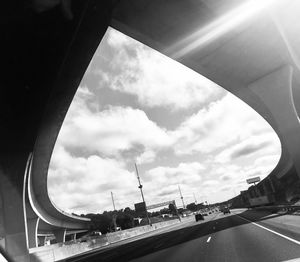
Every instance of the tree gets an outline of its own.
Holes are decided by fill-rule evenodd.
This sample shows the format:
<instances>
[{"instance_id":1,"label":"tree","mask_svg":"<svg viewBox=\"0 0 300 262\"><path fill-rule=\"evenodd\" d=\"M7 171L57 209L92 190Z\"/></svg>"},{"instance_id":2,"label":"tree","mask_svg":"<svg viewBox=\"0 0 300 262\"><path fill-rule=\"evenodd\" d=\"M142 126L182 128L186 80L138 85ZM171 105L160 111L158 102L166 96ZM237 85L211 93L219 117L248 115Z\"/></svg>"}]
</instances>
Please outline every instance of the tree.
<instances>
[{"instance_id":1,"label":"tree","mask_svg":"<svg viewBox=\"0 0 300 262\"><path fill-rule=\"evenodd\" d=\"M159 211L155 211L150 213L152 214L149 216L154 217L160 216L160 212Z\"/></svg>"},{"instance_id":2,"label":"tree","mask_svg":"<svg viewBox=\"0 0 300 262\"><path fill-rule=\"evenodd\" d=\"M134 220L132 215L125 213L121 213L120 215L119 213L116 219L117 225L121 227L121 229L126 229L134 227Z\"/></svg>"},{"instance_id":3,"label":"tree","mask_svg":"<svg viewBox=\"0 0 300 262\"><path fill-rule=\"evenodd\" d=\"M160 210L160 213L163 214L169 214L170 213L170 209L166 208L164 208Z\"/></svg>"},{"instance_id":4,"label":"tree","mask_svg":"<svg viewBox=\"0 0 300 262\"><path fill-rule=\"evenodd\" d=\"M132 210L128 207L127 206L124 210L124 213L131 213Z\"/></svg>"},{"instance_id":5,"label":"tree","mask_svg":"<svg viewBox=\"0 0 300 262\"><path fill-rule=\"evenodd\" d=\"M191 203L186 206L187 208L188 209L193 212L196 211L197 211L197 207L195 203L193 202Z\"/></svg>"},{"instance_id":6,"label":"tree","mask_svg":"<svg viewBox=\"0 0 300 262\"><path fill-rule=\"evenodd\" d=\"M131 209L128 207L127 206L124 210L124 213L127 214L128 214L135 218L139 216L138 215L136 211Z\"/></svg>"},{"instance_id":7,"label":"tree","mask_svg":"<svg viewBox=\"0 0 300 262\"><path fill-rule=\"evenodd\" d=\"M169 205L169 209L171 214L176 215L177 213L176 208L174 204L170 203Z\"/></svg>"},{"instance_id":8,"label":"tree","mask_svg":"<svg viewBox=\"0 0 300 262\"><path fill-rule=\"evenodd\" d=\"M91 219L91 230L97 230L101 231L102 234L106 234L109 230L110 226L112 222L112 218L106 214L88 214L84 217L87 217Z\"/></svg>"}]
</instances>

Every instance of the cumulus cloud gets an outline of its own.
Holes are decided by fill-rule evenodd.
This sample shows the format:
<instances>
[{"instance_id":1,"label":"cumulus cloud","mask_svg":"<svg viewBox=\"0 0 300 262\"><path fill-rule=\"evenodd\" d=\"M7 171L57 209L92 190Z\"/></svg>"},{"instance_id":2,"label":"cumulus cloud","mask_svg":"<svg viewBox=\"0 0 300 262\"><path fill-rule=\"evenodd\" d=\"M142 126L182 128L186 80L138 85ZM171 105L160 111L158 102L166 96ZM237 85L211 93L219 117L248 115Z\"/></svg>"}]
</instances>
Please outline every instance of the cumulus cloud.
<instances>
[{"instance_id":1,"label":"cumulus cloud","mask_svg":"<svg viewBox=\"0 0 300 262\"><path fill-rule=\"evenodd\" d=\"M176 142L175 147L176 154L192 154L196 152L206 153L210 153L238 143L242 143L239 149L237 145L235 149L234 147L233 157L238 157L238 155L246 155L247 151L243 144L248 142L241 142L248 139L255 143L261 145L269 143L265 141L271 141L277 145L280 145L279 141L275 133L265 120L247 105L236 97L228 93L226 96L216 102L212 102L208 107L200 110L196 113L186 119L172 134ZM249 146L248 153L256 149ZM241 149L244 146L244 151Z\"/></svg>"},{"instance_id":2,"label":"cumulus cloud","mask_svg":"<svg viewBox=\"0 0 300 262\"><path fill-rule=\"evenodd\" d=\"M208 180L203 183L202 184L203 186L208 187L214 187L220 184L218 181L214 180Z\"/></svg>"},{"instance_id":3,"label":"cumulus cloud","mask_svg":"<svg viewBox=\"0 0 300 262\"><path fill-rule=\"evenodd\" d=\"M271 172L279 161L280 155L264 155L262 156L258 156L255 160L246 162L242 165L235 163L236 164L228 163L223 163L218 165L220 166L210 172L214 173L211 175L221 183L219 184L223 184L229 185L233 188L238 190L242 190L246 189L248 185L247 186L246 180L250 177L259 176L262 180Z\"/></svg>"},{"instance_id":4,"label":"cumulus cloud","mask_svg":"<svg viewBox=\"0 0 300 262\"><path fill-rule=\"evenodd\" d=\"M249 166L244 167L245 176L247 177L260 176L262 180L264 178L274 169L278 162L280 158L280 157L279 153L278 155L270 155L260 156L256 159L252 165L247 165Z\"/></svg>"},{"instance_id":5,"label":"cumulus cloud","mask_svg":"<svg viewBox=\"0 0 300 262\"><path fill-rule=\"evenodd\" d=\"M48 179L48 188L50 197L56 205L64 210L68 210L72 212L98 212L101 210L111 209L110 191L117 191L120 206L131 204L138 193L132 194L132 198L128 195L128 191L136 186L136 178L134 173L128 171L124 163L108 158L102 158L93 154L87 158L79 157L74 157L61 146L56 146L51 162Z\"/></svg>"},{"instance_id":6,"label":"cumulus cloud","mask_svg":"<svg viewBox=\"0 0 300 262\"><path fill-rule=\"evenodd\" d=\"M277 154L268 154L270 155L265 155L260 157L255 160L254 165L257 166L271 166L276 167L274 166L278 163L279 159L279 155ZM274 152L276 152L275 149Z\"/></svg>"},{"instance_id":7,"label":"cumulus cloud","mask_svg":"<svg viewBox=\"0 0 300 262\"><path fill-rule=\"evenodd\" d=\"M205 171L205 167L197 162L189 162L185 163L181 163L174 167L162 166L156 167L146 171L143 177L145 188L147 195L151 197L152 202L160 202L164 201L175 200L177 204L181 203L178 187L180 185L183 194L187 197L187 192L191 192L198 190L201 186L203 172ZM194 201L193 200L190 195L190 201Z\"/></svg>"},{"instance_id":8,"label":"cumulus cloud","mask_svg":"<svg viewBox=\"0 0 300 262\"><path fill-rule=\"evenodd\" d=\"M127 37L111 28L108 32L107 44L115 51L108 53L110 59L106 58L106 54L102 54L101 59L107 63L106 67L100 67L96 61L93 62L90 70L101 76L101 86L107 86L111 89L136 96L139 102L142 106L153 107L166 107L172 110L188 109L201 106L209 100L214 99L223 95L225 91L214 83L204 77L193 71L188 69L183 65L168 58L131 38Z\"/></svg>"},{"instance_id":9,"label":"cumulus cloud","mask_svg":"<svg viewBox=\"0 0 300 262\"><path fill-rule=\"evenodd\" d=\"M83 148L89 152L96 152L110 156L121 156L136 160L139 164L153 162L158 151L172 146L177 155L191 155L198 152L208 153L225 148L217 157L218 161L225 162L241 156L246 156L268 145L280 145L277 136L268 124L250 108L234 96L229 94L216 102L211 103L208 107L200 110L188 118L174 130L167 130L159 126L148 118L144 111L128 107L112 106L98 112L89 109L86 102L90 95L89 91L83 86L74 99L59 137L59 142L67 148Z\"/></svg>"},{"instance_id":10,"label":"cumulus cloud","mask_svg":"<svg viewBox=\"0 0 300 262\"><path fill-rule=\"evenodd\" d=\"M179 193L179 190L177 186L175 185L169 185L169 186L162 188L162 190L156 195L159 197L163 197L167 196L168 197L171 195L175 195Z\"/></svg>"},{"instance_id":11,"label":"cumulus cloud","mask_svg":"<svg viewBox=\"0 0 300 262\"><path fill-rule=\"evenodd\" d=\"M264 150L264 153L268 153L268 151L274 152L275 151L273 147L277 147L279 141L276 135L261 135L259 136L252 136L227 148L220 153L216 156L216 160L222 163L230 162L234 159L242 157L246 157L258 152L259 151ZM271 150L268 148L271 147Z\"/></svg>"},{"instance_id":12,"label":"cumulus cloud","mask_svg":"<svg viewBox=\"0 0 300 262\"><path fill-rule=\"evenodd\" d=\"M94 112L88 108L85 101L80 95L82 92L80 87L79 96L75 98L68 113L57 142L67 148L82 148L88 153L97 152L106 156L111 156L131 154L134 155L135 149L138 156L138 160L145 162L153 161L155 157L155 150L169 146L173 143L166 130L160 127L154 122L149 119L145 112L139 109L134 109L130 107L111 107L99 112Z\"/></svg>"},{"instance_id":13,"label":"cumulus cloud","mask_svg":"<svg viewBox=\"0 0 300 262\"><path fill-rule=\"evenodd\" d=\"M138 165L139 164L142 164L149 163L153 162L156 156L155 152L150 150L148 151L143 152L140 156L138 156L136 161Z\"/></svg>"}]
</instances>

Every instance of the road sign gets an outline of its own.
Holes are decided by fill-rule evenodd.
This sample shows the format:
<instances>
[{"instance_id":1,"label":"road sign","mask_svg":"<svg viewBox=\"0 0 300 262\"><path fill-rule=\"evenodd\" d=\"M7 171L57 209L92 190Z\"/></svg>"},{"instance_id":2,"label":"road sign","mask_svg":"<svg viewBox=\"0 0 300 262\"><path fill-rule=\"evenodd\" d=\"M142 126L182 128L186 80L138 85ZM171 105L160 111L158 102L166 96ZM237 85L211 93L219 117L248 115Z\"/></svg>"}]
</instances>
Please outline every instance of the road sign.
<instances>
[{"instance_id":1,"label":"road sign","mask_svg":"<svg viewBox=\"0 0 300 262\"><path fill-rule=\"evenodd\" d=\"M171 200L173 201L168 201L160 203L147 206L147 210L155 209L155 208L169 205L170 204L176 205L175 202L175 200Z\"/></svg>"},{"instance_id":2,"label":"road sign","mask_svg":"<svg viewBox=\"0 0 300 262\"><path fill-rule=\"evenodd\" d=\"M145 212L146 210L146 206L145 202L141 202L133 204L135 205L135 211L138 212Z\"/></svg>"},{"instance_id":3,"label":"road sign","mask_svg":"<svg viewBox=\"0 0 300 262\"><path fill-rule=\"evenodd\" d=\"M249 184L260 182L260 177L254 177L252 178L248 179L245 181Z\"/></svg>"}]
</instances>

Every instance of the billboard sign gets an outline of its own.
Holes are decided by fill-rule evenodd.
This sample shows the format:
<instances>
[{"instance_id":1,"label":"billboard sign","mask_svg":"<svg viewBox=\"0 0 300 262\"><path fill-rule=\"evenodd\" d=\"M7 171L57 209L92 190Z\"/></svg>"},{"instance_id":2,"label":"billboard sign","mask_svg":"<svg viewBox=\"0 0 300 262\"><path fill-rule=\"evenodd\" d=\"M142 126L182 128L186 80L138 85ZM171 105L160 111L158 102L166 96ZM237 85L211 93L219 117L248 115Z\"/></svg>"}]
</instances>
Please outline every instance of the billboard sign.
<instances>
[{"instance_id":1,"label":"billboard sign","mask_svg":"<svg viewBox=\"0 0 300 262\"><path fill-rule=\"evenodd\" d=\"M260 177L254 177L252 178L248 179L245 181L249 184L260 182Z\"/></svg>"},{"instance_id":2,"label":"billboard sign","mask_svg":"<svg viewBox=\"0 0 300 262\"><path fill-rule=\"evenodd\" d=\"M134 204L135 208L135 211L138 212L145 212L146 210L146 206L145 202L138 202L140 203L136 203Z\"/></svg>"}]
</instances>

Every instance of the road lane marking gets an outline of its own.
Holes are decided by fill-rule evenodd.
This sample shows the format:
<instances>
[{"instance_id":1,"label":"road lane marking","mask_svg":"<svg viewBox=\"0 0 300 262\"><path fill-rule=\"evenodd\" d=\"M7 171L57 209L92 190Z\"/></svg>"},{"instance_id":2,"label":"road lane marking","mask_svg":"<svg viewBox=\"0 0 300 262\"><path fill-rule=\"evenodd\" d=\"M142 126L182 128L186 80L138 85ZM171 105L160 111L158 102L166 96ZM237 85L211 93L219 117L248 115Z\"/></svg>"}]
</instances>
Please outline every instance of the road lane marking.
<instances>
[{"instance_id":1,"label":"road lane marking","mask_svg":"<svg viewBox=\"0 0 300 262\"><path fill-rule=\"evenodd\" d=\"M246 221L249 222L254 225L261 228L266 230L281 237L286 239L290 241L299 245L300 245L300 241L294 239L277 232L261 225L251 221L239 215L237 215L237 216Z\"/></svg>"},{"instance_id":2,"label":"road lane marking","mask_svg":"<svg viewBox=\"0 0 300 262\"><path fill-rule=\"evenodd\" d=\"M211 239L211 237L210 237L207 239L207 243L209 243Z\"/></svg>"}]
</instances>

